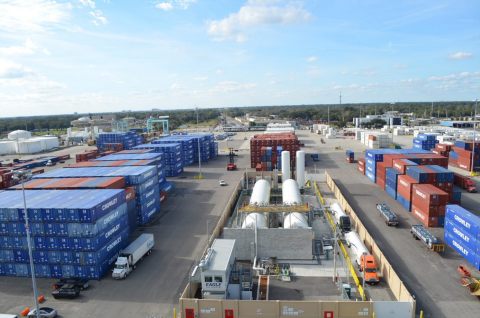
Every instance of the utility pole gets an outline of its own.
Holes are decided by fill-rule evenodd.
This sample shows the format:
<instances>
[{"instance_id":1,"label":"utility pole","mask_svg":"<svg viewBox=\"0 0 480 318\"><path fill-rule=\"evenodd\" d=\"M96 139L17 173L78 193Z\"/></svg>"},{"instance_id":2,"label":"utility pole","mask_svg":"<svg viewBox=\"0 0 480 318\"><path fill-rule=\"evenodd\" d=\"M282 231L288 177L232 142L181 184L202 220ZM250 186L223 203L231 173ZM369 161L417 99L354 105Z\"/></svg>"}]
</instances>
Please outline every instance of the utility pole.
<instances>
[{"instance_id":1,"label":"utility pole","mask_svg":"<svg viewBox=\"0 0 480 318\"><path fill-rule=\"evenodd\" d=\"M196 116L197 126L196 131L197 129L198 145L198 156L199 170L198 179L203 179L203 177L201 167L201 152L200 141L201 137L199 133L199 111L197 106L196 108Z\"/></svg>"},{"instance_id":2,"label":"utility pole","mask_svg":"<svg viewBox=\"0 0 480 318\"><path fill-rule=\"evenodd\" d=\"M329 126L330 123L330 105L326 106L328 107L327 110L327 122Z\"/></svg>"},{"instance_id":3,"label":"utility pole","mask_svg":"<svg viewBox=\"0 0 480 318\"><path fill-rule=\"evenodd\" d=\"M432 100L431 106L431 110L430 117L433 117L434 104Z\"/></svg>"},{"instance_id":4,"label":"utility pole","mask_svg":"<svg viewBox=\"0 0 480 318\"><path fill-rule=\"evenodd\" d=\"M474 166L475 168L474 161L475 155L476 137L476 123L477 111L477 107L478 99L476 99L475 102L474 114L473 129L473 147L472 151L471 168L471 174L472 176L475 175Z\"/></svg>"},{"instance_id":5,"label":"utility pole","mask_svg":"<svg viewBox=\"0 0 480 318\"><path fill-rule=\"evenodd\" d=\"M333 264L334 268L333 277L333 283L336 283L337 273L336 261L337 255L337 225L335 224L334 228L333 251Z\"/></svg>"}]
</instances>

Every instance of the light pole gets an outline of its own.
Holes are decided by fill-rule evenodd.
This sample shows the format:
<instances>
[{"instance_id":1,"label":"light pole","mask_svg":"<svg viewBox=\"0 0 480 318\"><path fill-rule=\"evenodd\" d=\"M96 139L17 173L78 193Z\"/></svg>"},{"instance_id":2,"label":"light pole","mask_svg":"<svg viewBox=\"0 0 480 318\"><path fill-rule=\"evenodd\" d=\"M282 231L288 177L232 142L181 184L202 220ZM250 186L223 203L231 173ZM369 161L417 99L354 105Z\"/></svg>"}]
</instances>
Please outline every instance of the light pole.
<instances>
[{"instance_id":1,"label":"light pole","mask_svg":"<svg viewBox=\"0 0 480 318\"><path fill-rule=\"evenodd\" d=\"M336 278L337 280L337 271L336 264L337 242L337 225L335 225L334 230L334 234L333 245L334 243L333 250L333 264L334 268L333 277L333 283L337 283Z\"/></svg>"},{"instance_id":2,"label":"light pole","mask_svg":"<svg viewBox=\"0 0 480 318\"><path fill-rule=\"evenodd\" d=\"M24 184L25 178L28 177L29 173L22 171L14 171L15 176L20 182L22 187L22 191L24 210L25 225L27 240L27 244L29 256L29 260L31 273L33 292L34 296L35 310L36 318L40 318L39 306L38 301L38 292L36 282L35 274L35 270L33 260L31 239L28 214L27 209L26 198Z\"/></svg>"},{"instance_id":3,"label":"light pole","mask_svg":"<svg viewBox=\"0 0 480 318\"><path fill-rule=\"evenodd\" d=\"M199 173L197 177L199 179L203 179L203 177L201 167L201 152L200 141L199 126L199 111L197 106L196 109L196 114L197 128L198 144L198 157L199 169Z\"/></svg>"},{"instance_id":4,"label":"light pole","mask_svg":"<svg viewBox=\"0 0 480 318\"><path fill-rule=\"evenodd\" d=\"M364 299L362 300L366 300L365 289L365 276L366 268L365 264L366 256L369 255L365 252L361 255L363 256L362 260L363 270L363 277L362 286Z\"/></svg>"},{"instance_id":5,"label":"light pole","mask_svg":"<svg viewBox=\"0 0 480 318\"><path fill-rule=\"evenodd\" d=\"M473 176L475 175L474 166L475 150L476 140L476 125L477 111L477 107L478 99L475 99L474 115L473 126L473 147L472 151L471 168L471 176Z\"/></svg>"}]
</instances>

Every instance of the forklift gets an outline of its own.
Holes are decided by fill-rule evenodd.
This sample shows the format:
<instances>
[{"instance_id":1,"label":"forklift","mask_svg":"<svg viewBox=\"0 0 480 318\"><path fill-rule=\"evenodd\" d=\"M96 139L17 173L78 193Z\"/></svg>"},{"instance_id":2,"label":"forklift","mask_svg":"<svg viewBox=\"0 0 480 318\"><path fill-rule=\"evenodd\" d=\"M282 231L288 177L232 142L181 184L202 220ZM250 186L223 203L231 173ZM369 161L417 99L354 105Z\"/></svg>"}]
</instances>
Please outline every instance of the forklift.
<instances>
[{"instance_id":1,"label":"forklift","mask_svg":"<svg viewBox=\"0 0 480 318\"><path fill-rule=\"evenodd\" d=\"M233 171L237 169L237 167L234 161L235 156L239 156L234 152L238 152L239 151L232 148L229 148L229 152L228 156L229 158L229 162L227 165L227 171Z\"/></svg>"}]
</instances>

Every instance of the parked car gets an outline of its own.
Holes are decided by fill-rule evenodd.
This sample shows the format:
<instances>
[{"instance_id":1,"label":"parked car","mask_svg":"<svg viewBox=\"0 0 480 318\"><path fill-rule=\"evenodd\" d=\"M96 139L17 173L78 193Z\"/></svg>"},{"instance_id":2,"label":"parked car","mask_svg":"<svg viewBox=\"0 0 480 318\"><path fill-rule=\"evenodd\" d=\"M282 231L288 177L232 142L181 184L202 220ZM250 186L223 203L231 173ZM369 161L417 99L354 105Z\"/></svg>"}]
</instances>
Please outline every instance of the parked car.
<instances>
[{"instance_id":1,"label":"parked car","mask_svg":"<svg viewBox=\"0 0 480 318\"><path fill-rule=\"evenodd\" d=\"M222 186L226 186L227 184L225 180L219 180L219 185Z\"/></svg>"},{"instance_id":2,"label":"parked car","mask_svg":"<svg viewBox=\"0 0 480 318\"><path fill-rule=\"evenodd\" d=\"M63 286L58 289L56 289L52 292L52 296L56 299L66 298L71 299L77 298L80 294L80 288L79 288L72 284L64 284Z\"/></svg>"},{"instance_id":3,"label":"parked car","mask_svg":"<svg viewBox=\"0 0 480 318\"><path fill-rule=\"evenodd\" d=\"M40 307L39 309L39 313L41 318L53 318L57 317L57 312L55 309L48 307ZM29 318L37 318L36 311L36 309L34 309L30 311L27 316Z\"/></svg>"},{"instance_id":4,"label":"parked car","mask_svg":"<svg viewBox=\"0 0 480 318\"><path fill-rule=\"evenodd\" d=\"M81 290L84 290L89 288L89 281L85 279L75 278L63 278L53 284L54 289L58 289L67 284L69 284L73 285Z\"/></svg>"}]
</instances>

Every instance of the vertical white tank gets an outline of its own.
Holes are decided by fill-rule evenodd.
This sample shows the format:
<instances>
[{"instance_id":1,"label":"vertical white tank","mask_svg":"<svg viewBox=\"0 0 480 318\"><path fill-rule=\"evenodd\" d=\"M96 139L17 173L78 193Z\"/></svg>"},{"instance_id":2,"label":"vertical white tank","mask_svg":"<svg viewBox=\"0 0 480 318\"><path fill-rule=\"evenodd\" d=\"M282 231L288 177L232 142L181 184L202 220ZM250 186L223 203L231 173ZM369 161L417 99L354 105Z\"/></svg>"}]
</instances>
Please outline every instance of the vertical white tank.
<instances>
[{"instance_id":1,"label":"vertical white tank","mask_svg":"<svg viewBox=\"0 0 480 318\"><path fill-rule=\"evenodd\" d=\"M300 191L298 185L296 181L292 179L287 179L282 184L282 200L284 205L297 205L302 204L302 201ZM302 213L294 212L289 213L285 213L284 222L284 228L292 229L295 228L307 228L308 224L306 216Z\"/></svg>"},{"instance_id":2,"label":"vertical white tank","mask_svg":"<svg viewBox=\"0 0 480 318\"><path fill-rule=\"evenodd\" d=\"M288 151L282 151L281 154L281 162L282 178L282 182L284 182L289 179L291 178L290 159L290 152Z\"/></svg>"},{"instance_id":3,"label":"vertical white tank","mask_svg":"<svg viewBox=\"0 0 480 318\"><path fill-rule=\"evenodd\" d=\"M254 186L252 192L250 199L250 205L254 205L261 206L269 204L270 196L270 185L267 181L262 179L257 181ZM261 213L250 213L246 215L245 219L242 224L242 228L267 228L267 218L265 214Z\"/></svg>"},{"instance_id":4,"label":"vertical white tank","mask_svg":"<svg viewBox=\"0 0 480 318\"><path fill-rule=\"evenodd\" d=\"M304 188L305 182L305 152L301 150L296 152L296 178L299 188Z\"/></svg>"}]
</instances>

